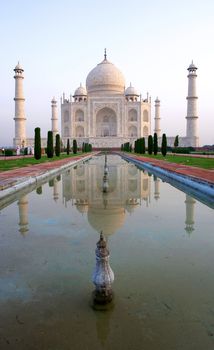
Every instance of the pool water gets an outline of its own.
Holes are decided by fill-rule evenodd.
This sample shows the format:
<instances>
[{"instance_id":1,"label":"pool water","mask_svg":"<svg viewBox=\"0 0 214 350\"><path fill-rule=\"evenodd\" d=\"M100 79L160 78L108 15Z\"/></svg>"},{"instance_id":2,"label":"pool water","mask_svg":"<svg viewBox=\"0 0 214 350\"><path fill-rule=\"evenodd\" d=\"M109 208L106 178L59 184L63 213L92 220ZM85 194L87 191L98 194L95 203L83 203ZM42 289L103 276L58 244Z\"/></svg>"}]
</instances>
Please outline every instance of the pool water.
<instances>
[{"instance_id":1,"label":"pool water","mask_svg":"<svg viewBox=\"0 0 214 350\"><path fill-rule=\"evenodd\" d=\"M212 208L170 185L153 175L138 169L118 156L108 154L108 194L102 192L104 164L104 156L97 156L72 168L27 194L17 194L17 200L10 205L1 209L0 218L0 349L43 350L86 349L147 349L209 350L214 348L214 217ZM91 277L95 267L95 249L101 230L105 235L110 253L110 264L116 278L112 286L115 295L113 307L107 311L94 311L91 306L91 296L94 289Z\"/></svg>"}]
</instances>

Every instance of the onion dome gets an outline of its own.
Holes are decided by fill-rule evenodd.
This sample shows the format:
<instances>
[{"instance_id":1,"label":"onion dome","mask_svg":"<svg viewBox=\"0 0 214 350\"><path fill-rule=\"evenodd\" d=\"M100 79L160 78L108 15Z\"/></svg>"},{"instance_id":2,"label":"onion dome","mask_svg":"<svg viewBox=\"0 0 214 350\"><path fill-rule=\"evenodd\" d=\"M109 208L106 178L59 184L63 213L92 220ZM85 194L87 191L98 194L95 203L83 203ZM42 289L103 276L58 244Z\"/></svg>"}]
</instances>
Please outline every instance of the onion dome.
<instances>
[{"instance_id":1,"label":"onion dome","mask_svg":"<svg viewBox=\"0 0 214 350\"><path fill-rule=\"evenodd\" d=\"M88 221L92 228L93 228L98 232L104 231L103 232L106 237L107 236L113 234L117 231L123 226L125 219L125 213L124 208L120 207L116 208L117 207L109 208L104 208L102 206L98 207L89 207L88 214L87 212L88 220Z\"/></svg>"},{"instance_id":2,"label":"onion dome","mask_svg":"<svg viewBox=\"0 0 214 350\"><path fill-rule=\"evenodd\" d=\"M87 77L86 82L86 86L88 93L100 92L103 93L117 93L124 94L125 80L125 79L121 71L112 63L108 61L106 56L106 52L105 51L104 60L100 63L95 67L95 68L90 71Z\"/></svg>"},{"instance_id":3,"label":"onion dome","mask_svg":"<svg viewBox=\"0 0 214 350\"><path fill-rule=\"evenodd\" d=\"M74 97L81 96L87 96L87 92L85 88L85 86L84 88L80 82L80 86L76 89L74 93Z\"/></svg>"},{"instance_id":4,"label":"onion dome","mask_svg":"<svg viewBox=\"0 0 214 350\"><path fill-rule=\"evenodd\" d=\"M155 103L160 103L160 101L158 97L156 97Z\"/></svg>"},{"instance_id":5,"label":"onion dome","mask_svg":"<svg viewBox=\"0 0 214 350\"><path fill-rule=\"evenodd\" d=\"M135 96L139 97L140 94L138 92L131 84L130 82L130 86L125 90L125 96Z\"/></svg>"}]
</instances>

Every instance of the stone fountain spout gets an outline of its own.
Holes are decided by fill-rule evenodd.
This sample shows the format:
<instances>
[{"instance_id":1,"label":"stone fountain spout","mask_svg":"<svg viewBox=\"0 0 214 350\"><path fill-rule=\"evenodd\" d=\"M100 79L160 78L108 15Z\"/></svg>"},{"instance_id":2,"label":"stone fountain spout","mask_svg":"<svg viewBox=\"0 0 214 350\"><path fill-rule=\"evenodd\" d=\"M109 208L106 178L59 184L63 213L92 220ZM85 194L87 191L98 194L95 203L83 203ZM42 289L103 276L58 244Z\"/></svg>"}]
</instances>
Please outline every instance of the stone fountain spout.
<instances>
[{"instance_id":1,"label":"stone fountain spout","mask_svg":"<svg viewBox=\"0 0 214 350\"><path fill-rule=\"evenodd\" d=\"M107 244L102 232L101 231L99 240L97 243L97 247L95 252L96 256L96 266L93 275L92 280L95 286L95 289L93 293L93 307L106 305L112 302L113 298L113 292L111 286L114 280L114 274L110 266L109 261L109 251L107 248Z\"/></svg>"}]
</instances>

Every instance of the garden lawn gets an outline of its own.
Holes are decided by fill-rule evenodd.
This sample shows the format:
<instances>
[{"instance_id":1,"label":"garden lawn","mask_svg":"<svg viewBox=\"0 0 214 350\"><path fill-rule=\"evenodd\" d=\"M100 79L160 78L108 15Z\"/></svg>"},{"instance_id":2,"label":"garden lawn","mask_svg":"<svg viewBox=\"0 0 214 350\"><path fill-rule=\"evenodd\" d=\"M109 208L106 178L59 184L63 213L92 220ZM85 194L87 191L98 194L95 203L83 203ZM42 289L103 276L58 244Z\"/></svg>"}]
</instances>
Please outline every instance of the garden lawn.
<instances>
[{"instance_id":1,"label":"garden lawn","mask_svg":"<svg viewBox=\"0 0 214 350\"><path fill-rule=\"evenodd\" d=\"M214 169L214 158L207 158L191 157L179 155L167 155L164 157L160 154L155 155L141 154L135 154L138 155L148 158L152 158L166 161L174 163L182 164L206 169Z\"/></svg>"},{"instance_id":2,"label":"garden lawn","mask_svg":"<svg viewBox=\"0 0 214 350\"><path fill-rule=\"evenodd\" d=\"M52 158L47 158L47 156L46 155L42 156L42 158L38 160L32 157L28 158L27 156L27 158L11 159L8 156L6 159L2 160L0 160L0 171L5 171L17 168L26 167L30 165L38 164L48 162L50 162L67 158L70 158L82 155L82 153L80 153L74 154L72 153L68 155L66 154L61 154L59 157L55 156Z\"/></svg>"}]
</instances>

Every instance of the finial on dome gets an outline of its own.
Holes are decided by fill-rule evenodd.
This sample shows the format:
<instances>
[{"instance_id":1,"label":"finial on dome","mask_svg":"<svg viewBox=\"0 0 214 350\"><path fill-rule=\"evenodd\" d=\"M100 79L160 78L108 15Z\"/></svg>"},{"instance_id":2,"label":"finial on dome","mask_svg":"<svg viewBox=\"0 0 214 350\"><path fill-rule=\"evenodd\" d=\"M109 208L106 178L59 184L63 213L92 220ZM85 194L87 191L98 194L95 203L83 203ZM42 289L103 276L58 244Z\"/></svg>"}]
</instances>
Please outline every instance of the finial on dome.
<instances>
[{"instance_id":1,"label":"finial on dome","mask_svg":"<svg viewBox=\"0 0 214 350\"><path fill-rule=\"evenodd\" d=\"M108 60L107 59L106 47L104 50L104 60Z\"/></svg>"}]
</instances>

